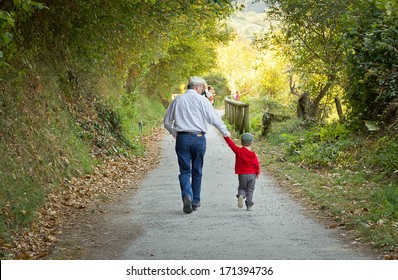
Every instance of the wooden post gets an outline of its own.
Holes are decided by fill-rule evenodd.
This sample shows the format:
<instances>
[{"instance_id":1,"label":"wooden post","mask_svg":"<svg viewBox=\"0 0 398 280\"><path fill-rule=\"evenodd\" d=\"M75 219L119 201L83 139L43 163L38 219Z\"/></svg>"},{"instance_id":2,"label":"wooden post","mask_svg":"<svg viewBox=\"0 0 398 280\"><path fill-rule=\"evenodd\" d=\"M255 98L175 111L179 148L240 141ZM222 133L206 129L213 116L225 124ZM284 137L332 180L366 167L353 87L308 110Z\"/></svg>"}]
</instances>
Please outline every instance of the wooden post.
<instances>
[{"instance_id":1,"label":"wooden post","mask_svg":"<svg viewBox=\"0 0 398 280\"><path fill-rule=\"evenodd\" d=\"M249 116L249 106L248 106L243 109L245 110L243 124L244 124L244 128L245 132L249 132L250 131Z\"/></svg>"},{"instance_id":2,"label":"wooden post","mask_svg":"<svg viewBox=\"0 0 398 280\"><path fill-rule=\"evenodd\" d=\"M249 132L250 128L249 119L250 121L249 114L249 104L242 102L233 100L226 97L225 100L225 104L226 112L225 112L227 120L234 126L235 130L240 132L238 133L242 134L244 132Z\"/></svg>"}]
</instances>

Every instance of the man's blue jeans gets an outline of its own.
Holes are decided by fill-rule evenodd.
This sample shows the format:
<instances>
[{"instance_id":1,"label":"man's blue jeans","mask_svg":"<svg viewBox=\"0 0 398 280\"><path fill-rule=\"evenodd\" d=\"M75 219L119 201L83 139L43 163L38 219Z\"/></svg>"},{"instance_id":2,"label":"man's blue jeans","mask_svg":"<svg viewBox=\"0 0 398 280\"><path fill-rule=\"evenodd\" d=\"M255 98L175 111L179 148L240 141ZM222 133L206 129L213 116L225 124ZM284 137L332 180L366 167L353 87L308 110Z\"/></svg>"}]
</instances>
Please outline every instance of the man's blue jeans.
<instances>
[{"instance_id":1,"label":"man's blue jeans","mask_svg":"<svg viewBox=\"0 0 398 280\"><path fill-rule=\"evenodd\" d=\"M193 206L200 206L200 199L202 175L202 170L206 148L206 139L204 134L185 133L185 134L178 133L176 139L176 145L175 149L177 154L180 174L179 175L179 179L182 197L189 196L191 199Z\"/></svg>"}]
</instances>

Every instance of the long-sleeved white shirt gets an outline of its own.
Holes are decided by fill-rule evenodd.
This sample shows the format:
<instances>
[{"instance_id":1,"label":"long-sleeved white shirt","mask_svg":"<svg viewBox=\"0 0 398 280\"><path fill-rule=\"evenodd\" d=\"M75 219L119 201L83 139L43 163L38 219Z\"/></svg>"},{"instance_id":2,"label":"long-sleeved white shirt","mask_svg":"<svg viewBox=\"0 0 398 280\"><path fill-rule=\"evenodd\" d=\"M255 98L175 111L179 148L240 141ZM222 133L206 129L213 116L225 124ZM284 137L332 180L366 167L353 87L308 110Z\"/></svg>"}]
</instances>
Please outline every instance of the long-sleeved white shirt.
<instances>
[{"instance_id":1,"label":"long-sleeved white shirt","mask_svg":"<svg viewBox=\"0 0 398 280\"><path fill-rule=\"evenodd\" d=\"M175 137L178 132L202 132L207 133L208 129L206 124L208 123L216 127L221 132L223 136L228 136L229 133L224 123L207 98L199 94L194 89L188 89L184 94L176 97L170 104L164 117L164 127Z\"/></svg>"}]
</instances>

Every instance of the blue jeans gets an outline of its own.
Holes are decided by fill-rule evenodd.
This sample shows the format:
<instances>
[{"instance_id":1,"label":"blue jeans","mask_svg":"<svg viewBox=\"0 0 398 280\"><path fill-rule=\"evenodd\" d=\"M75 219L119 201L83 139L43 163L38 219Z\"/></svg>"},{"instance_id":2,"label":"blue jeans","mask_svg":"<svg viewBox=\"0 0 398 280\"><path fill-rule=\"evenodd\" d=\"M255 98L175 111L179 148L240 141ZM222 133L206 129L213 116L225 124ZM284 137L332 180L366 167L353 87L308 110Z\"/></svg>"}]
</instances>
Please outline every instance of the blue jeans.
<instances>
[{"instance_id":1,"label":"blue jeans","mask_svg":"<svg viewBox=\"0 0 398 280\"><path fill-rule=\"evenodd\" d=\"M176 139L176 144L175 149L177 154L179 167L179 179L181 191L181 196L183 197L187 196L191 198L192 205L196 206L200 206L200 199L202 175L202 170L206 148L206 139L204 135L192 134L191 133L183 134L178 133Z\"/></svg>"}]
</instances>

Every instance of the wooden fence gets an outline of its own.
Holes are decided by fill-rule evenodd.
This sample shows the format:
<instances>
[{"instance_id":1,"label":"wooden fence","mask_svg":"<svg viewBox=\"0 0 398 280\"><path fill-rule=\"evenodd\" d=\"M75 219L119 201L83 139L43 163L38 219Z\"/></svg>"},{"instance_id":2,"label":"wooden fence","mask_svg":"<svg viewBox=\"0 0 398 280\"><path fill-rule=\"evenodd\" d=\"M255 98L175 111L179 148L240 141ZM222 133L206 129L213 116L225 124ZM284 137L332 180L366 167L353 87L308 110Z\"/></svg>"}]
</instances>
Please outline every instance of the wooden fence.
<instances>
[{"instance_id":1,"label":"wooden fence","mask_svg":"<svg viewBox=\"0 0 398 280\"><path fill-rule=\"evenodd\" d=\"M230 124L234 125L235 130L240 132L238 133L242 134L244 132L249 132L250 128L249 123L249 104L243 102L232 100L227 97L223 100L225 100L225 116L227 120L228 120Z\"/></svg>"}]
</instances>

